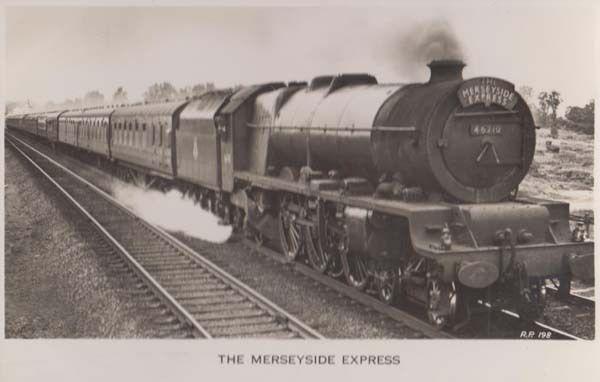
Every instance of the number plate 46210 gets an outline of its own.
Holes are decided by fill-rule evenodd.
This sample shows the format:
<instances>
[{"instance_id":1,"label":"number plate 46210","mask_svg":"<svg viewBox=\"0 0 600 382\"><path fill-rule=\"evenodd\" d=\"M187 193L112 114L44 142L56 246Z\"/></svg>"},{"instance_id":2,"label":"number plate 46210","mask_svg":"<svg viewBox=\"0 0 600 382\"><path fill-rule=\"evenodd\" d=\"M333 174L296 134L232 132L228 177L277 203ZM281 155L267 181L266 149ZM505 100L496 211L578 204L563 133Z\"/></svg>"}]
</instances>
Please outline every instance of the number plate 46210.
<instances>
[{"instance_id":1,"label":"number plate 46210","mask_svg":"<svg viewBox=\"0 0 600 382\"><path fill-rule=\"evenodd\" d=\"M498 125L484 124L479 125L470 125L470 136L493 136L502 135L502 126Z\"/></svg>"}]
</instances>

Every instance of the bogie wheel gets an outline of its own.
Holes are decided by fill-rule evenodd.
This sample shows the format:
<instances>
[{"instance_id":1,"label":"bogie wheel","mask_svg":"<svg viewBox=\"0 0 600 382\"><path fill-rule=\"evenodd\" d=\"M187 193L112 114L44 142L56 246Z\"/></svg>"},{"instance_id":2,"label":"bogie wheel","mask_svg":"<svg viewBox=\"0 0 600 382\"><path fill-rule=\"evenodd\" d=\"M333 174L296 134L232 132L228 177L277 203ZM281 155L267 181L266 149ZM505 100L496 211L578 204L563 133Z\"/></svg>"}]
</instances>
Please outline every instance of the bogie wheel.
<instances>
[{"instance_id":1,"label":"bogie wheel","mask_svg":"<svg viewBox=\"0 0 600 382\"><path fill-rule=\"evenodd\" d=\"M546 303L546 295L545 282L539 281L534 281L529 283L529 287L519 296L517 311L521 320L525 322L532 322L538 319L543 314Z\"/></svg>"},{"instance_id":2,"label":"bogie wheel","mask_svg":"<svg viewBox=\"0 0 600 382\"><path fill-rule=\"evenodd\" d=\"M377 290L379 299L386 304L390 305L396 301L398 295L399 289L400 271L400 267L383 267L378 271L377 278Z\"/></svg>"},{"instance_id":3,"label":"bogie wheel","mask_svg":"<svg viewBox=\"0 0 600 382\"><path fill-rule=\"evenodd\" d=\"M358 254L347 253L349 251L344 251L341 256L344 273L347 283L358 290L364 290L367 286L369 280L368 265L365 257Z\"/></svg>"},{"instance_id":4,"label":"bogie wheel","mask_svg":"<svg viewBox=\"0 0 600 382\"><path fill-rule=\"evenodd\" d=\"M427 316L430 324L440 331L442 329L453 321L456 313L456 293L451 286L434 278L427 281Z\"/></svg>"},{"instance_id":5,"label":"bogie wheel","mask_svg":"<svg viewBox=\"0 0 600 382\"><path fill-rule=\"evenodd\" d=\"M288 209L288 206L291 202L289 198L285 197L281 203L279 211L278 224L281 246L284 254L288 259L293 260L299 255L302 245L302 229L296 222L297 217L293 212Z\"/></svg>"}]
</instances>

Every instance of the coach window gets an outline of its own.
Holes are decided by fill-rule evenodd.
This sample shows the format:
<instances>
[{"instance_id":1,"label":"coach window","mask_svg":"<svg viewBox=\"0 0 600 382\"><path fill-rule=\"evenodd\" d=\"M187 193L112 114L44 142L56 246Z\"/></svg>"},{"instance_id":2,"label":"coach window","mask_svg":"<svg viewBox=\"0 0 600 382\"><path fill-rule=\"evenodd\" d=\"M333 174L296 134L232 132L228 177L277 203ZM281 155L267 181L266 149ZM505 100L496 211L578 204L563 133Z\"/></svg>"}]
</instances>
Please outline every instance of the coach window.
<instances>
[{"instance_id":1,"label":"coach window","mask_svg":"<svg viewBox=\"0 0 600 382\"><path fill-rule=\"evenodd\" d=\"M160 121L159 123L159 147L162 147L163 145L163 125Z\"/></svg>"},{"instance_id":2,"label":"coach window","mask_svg":"<svg viewBox=\"0 0 600 382\"><path fill-rule=\"evenodd\" d=\"M133 123L131 122L129 122L129 128L127 131L127 143L129 146L133 146Z\"/></svg>"},{"instance_id":3,"label":"coach window","mask_svg":"<svg viewBox=\"0 0 600 382\"><path fill-rule=\"evenodd\" d=\"M145 147L147 146L148 142L147 142L148 140L146 132L146 123L142 123L142 146Z\"/></svg>"},{"instance_id":4,"label":"coach window","mask_svg":"<svg viewBox=\"0 0 600 382\"><path fill-rule=\"evenodd\" d=\"M170 148L171 146L171 136L172 132L171 129L171 125L167 123L166 136L166 148Z\"/></svg>"},{"instance_id":5,"label":"coach window","mask_svg":"<svg viewBox=\"0 0 600 382\"><path fill-rule=\"evenodd\" d=\"M135 122L135 126L134 141L134 145L135 147L139 147L140 145L140 135L141 135L139 131L139 124L136 118Z\"/></svg>"}]
</instances>

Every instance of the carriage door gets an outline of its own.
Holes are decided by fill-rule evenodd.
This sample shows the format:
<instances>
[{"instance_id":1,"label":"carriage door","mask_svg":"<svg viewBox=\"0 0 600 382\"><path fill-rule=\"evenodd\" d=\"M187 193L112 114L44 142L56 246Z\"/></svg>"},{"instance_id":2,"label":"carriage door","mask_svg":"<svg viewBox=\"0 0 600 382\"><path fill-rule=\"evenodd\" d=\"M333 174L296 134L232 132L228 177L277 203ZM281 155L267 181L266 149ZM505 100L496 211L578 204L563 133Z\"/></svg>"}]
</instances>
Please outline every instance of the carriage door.
<instances>
[{"instance_id":1,"label":"carriage door","mask_svg":"<svg viewBox=\"0 0 600 382\"><path fill-rule=\"evenodd\" d=\"M235 118L235 114L224 117L217 117L215 120L215 124L217 131L218 146L220 146L220 154L217 159L217 168L221 170L221 189L228 191L233 191L233 180L234 170L233 161L234 149L233 145L234 139L233 128Z\"/></svg>"}]
</instances>

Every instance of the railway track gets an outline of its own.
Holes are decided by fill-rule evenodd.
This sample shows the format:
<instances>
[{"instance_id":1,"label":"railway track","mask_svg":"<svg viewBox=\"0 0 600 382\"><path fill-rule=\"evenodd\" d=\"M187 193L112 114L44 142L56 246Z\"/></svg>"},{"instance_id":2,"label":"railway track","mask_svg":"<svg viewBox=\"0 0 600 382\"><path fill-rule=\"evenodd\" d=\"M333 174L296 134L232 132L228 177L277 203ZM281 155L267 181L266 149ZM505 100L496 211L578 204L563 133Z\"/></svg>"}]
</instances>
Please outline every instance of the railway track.
<instances>
[{"instance_id":1,"label":"railway track","mask_svg":"<svg viewBox=\"0 0 600 382\"><path fill-rule=\"evenodd\" d=\"M425 319L412 312L382 303L376 298L358 290L342 282L320 273L305 264L290 261L276 251L262 244L257 244L245 238L245 245L253 250L271 258L281 263L293 266L296 271L310 278L363 305L407 326L429 338L442 339L467 338L488 338L485 333L482 337L481 329L477 332L470 330L457 332L452 329L438 330L428 323ZM527 323L521 321L517 313L505 309L495 310L488 304L480 301L479 303L491 311L491 319L494 323L495 329L488 334L493 338L534 339L556 339L579 340L583 339L566 331L548 324L538 321ZM487 325L478 325L480 329ZM485 320L486 316L479 319Z\"/></svg>"},{"instance_id":2,"label":"railway track","mask_svg":"<svg viewBox=\"0 0 600 382\"><path fill-rule=\"evenodd\" d=\"M182 330L188 336L202 338L235 337L284 338L308 338L319 339L323 336L217 266L209 260L163 230L144 221L105 192L23 141L7 133L7 142L47 179L95 229L99 237L106 243L105 250L119 254L120 258L114 265L121 269L123 261L144 284L178 319L173 329Z\"/></svg>"},{"instance_id":3,"label":"railway track","mask_svg":"<svg viewBox=\"0 0 600 382\"><path fill-rule=\"evenodd\" d=\"M438 339L451 339L458 337L449 331L441 331L435 328L427 322L419 318L412 314L393 306L387 305L377 299L350 286L342 282L320 273L308 266L299 262L290 261L274 250L263 245L256 244L248 239L244 239L245 245L252 250L269 257L282 264L293 266L296 271L311 279L332 289L348 298L358 302L364 306L376 311L393 320L403 324L427 338Z\"/></svg>"},{"instance_id":4,"label":"railway track","mask_svg":"<svg viewBox=\"0 0 600 382\"><path fill-rule=\"evenodd\" d=\"M259 245L249 240L244 240L246 246L281 263L291 265L296 271L313 280L373 310L378 312L391 319L399 322L428 338L440 338L444 339L459 338L487 338L471 332L459 333L450 330L440 331L435 328L417 314L384 304L374 297L358 291L344 283L319 273L307 265L297 262L290 262L275 250L263 245ZM544 333L544 337L529 339L567 339L576 340L583 339L565 331L542 322L533 322L525 326L519 319L516 313L506 310L493 310L494 321L499 322L500 329L489 338L519 338L520 333L527 332ZM194 252L185 245L158 228L147 225L158 235L168 237L175 242L175 248L183 248L183 252ZM182 272L172 271L174 285L180 285L186 287L185 279L193 279L195 276L187 276ZM153 266L152 261L162 263L160 256L149 257ZM595 300L587 298L585 304L593 304ZM138 219L125 208L124 213L131 215L133 219ZM96 188L85 180L79 179L90 187ZM43 157L52 160L43 154L39 153ZM109 196L104 194L109 200L113 199ZM202 257L196 254L190 257ZM311 338L310 334L302 337ZM577 295L573 299L580 299ZM215 296L219 296L218 292Z\"/></svg>"},{"instance_id":5,"label":"railway track","mask_svg":"<svg viewBox=\"0 0 600 382\"><path fill-rule=\"evenodd\" d=\"M573 291L568 295L567 301L577 305L586 306L595 306L595 298L582 295L577 293L577 291ZM555 287L550 285L546 285L547 292L553 296L558 296L558 289Z\"/></svg>"},{"instance_id":6,"label":"railway track","mask_svg":"<svg viewBox=\"0 0 600 382\"><path fill-rule=\"evenodd\" d=\"M570 333L557 327L540 321L536 321L524 323L520 319L518 314L510 310L504 309L491 311L494 316L494 320L498 337L505 338L547 340L583 340L585 339ZM492 309L490 304L480 301L477 302L488 309ZM517 331L513 331L516 327Z\"/></svg>"}]
</instances>

